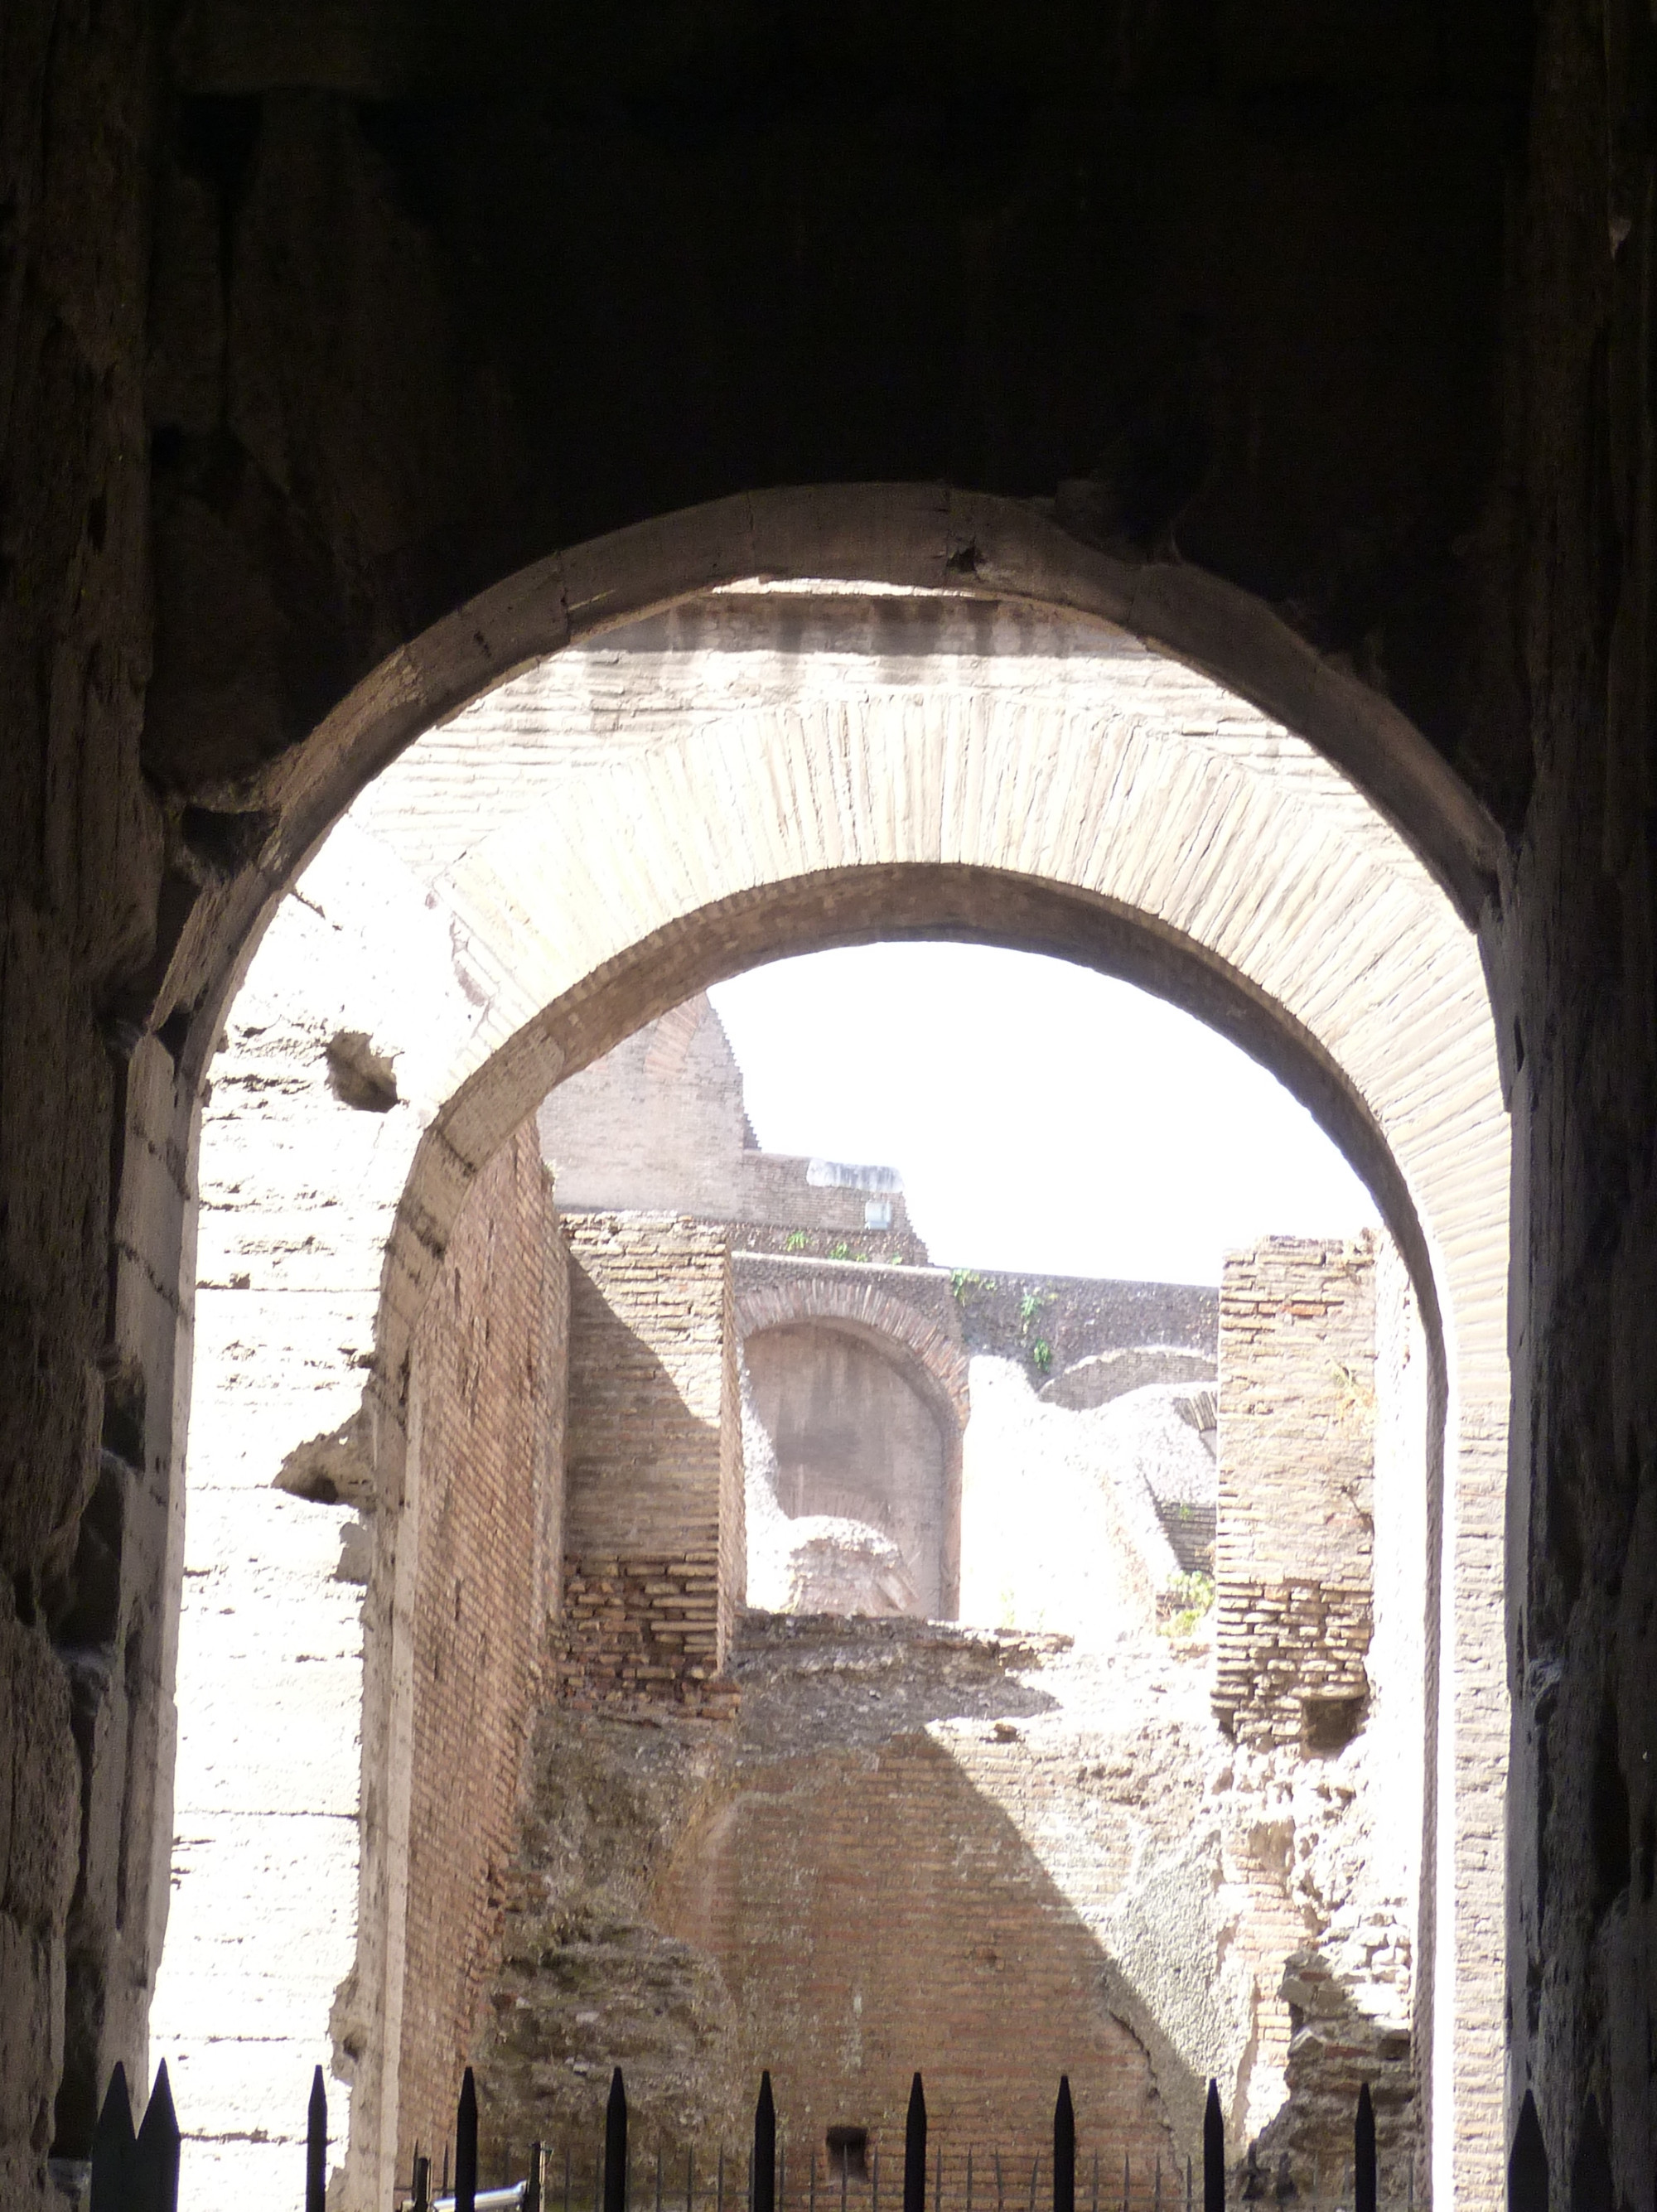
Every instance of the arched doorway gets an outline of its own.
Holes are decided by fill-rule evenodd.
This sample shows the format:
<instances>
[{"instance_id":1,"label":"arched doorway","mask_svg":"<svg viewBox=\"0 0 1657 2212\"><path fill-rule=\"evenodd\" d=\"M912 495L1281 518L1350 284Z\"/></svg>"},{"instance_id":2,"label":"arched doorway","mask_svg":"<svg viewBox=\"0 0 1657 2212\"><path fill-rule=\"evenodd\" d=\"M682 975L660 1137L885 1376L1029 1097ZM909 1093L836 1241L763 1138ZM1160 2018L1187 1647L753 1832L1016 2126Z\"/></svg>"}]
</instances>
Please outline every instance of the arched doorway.
<instances>
[{"instance_id":1,"label":"arched doorway","mask_svg":"<svg viewBox=\"0 0 1657 2212\"><path fill-rule=\"evenodd\" d=\"M553 1083L703 984L760 957L880 933L968 936L1062 953L1145 982L1237 1036L1311 1105L1370 1182L1413 1272L1441 1367L1444 1455L1429 1502L1442 1611L1429 1604L1429 1673L1437 1697L1436 1938L1427 1945L1434 2037L1435 2157L1441 2180L1477 2196L1499 2157L1501 1810L1505 1741L1499 1553L1505 1465L1506 1147L1491 1022L1472 933L1491 854L1482 817L1417 737L1369 692L1324 667L1258 606L1191 572L1124 568L1005 502L877 489L735 501L607 541L517 578L424 639L349 701L296 763L261 911L218 916L248 957L273 897L355 790L407 745L318 860L319 890L342 870L379 901L373 961L385 975L428 974L400 1061L404 1112L386 1113L350 1237L357 1257L386 1252L373 1350L371 1464L381 1496L401 1497L405 1441L398 1391L410 1337L473 1179ZM707 605L776 629L854 617L881 647L845 650L821 697L723 697L699 720L640 744L586 703L590 750L536 790L533 763L500 740L528 692L509 689L443 728L434 720L525 664L709 592L750 585ZM396 1810L365 1840L358 1960L395 2013ZM395 2086L382 2072L359 2096L358 2143L383 2183L395 2142ZM383 1519L382 1642L368 1695L391 1698L399 1674L396 1534ZM408 1784L391 1729L365 1724L365 1781L391 1808ZM901 647L929 666L928 681L884 672ZM800 594L762 585L851 584ZM579 805L559 776L586 775ZM441 793L465 794L445 823Z\"/></svg>"}]
</instances>

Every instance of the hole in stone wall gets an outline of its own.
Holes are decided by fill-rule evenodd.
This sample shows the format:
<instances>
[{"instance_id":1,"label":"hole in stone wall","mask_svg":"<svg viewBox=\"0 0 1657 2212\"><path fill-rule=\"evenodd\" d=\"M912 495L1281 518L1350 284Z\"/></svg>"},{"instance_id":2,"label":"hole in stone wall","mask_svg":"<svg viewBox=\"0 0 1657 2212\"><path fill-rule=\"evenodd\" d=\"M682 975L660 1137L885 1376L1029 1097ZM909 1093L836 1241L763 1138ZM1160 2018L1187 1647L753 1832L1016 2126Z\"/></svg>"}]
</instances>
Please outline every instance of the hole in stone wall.
<instances>
[{"instance_id":1,"label":"hole in stone wall","mask_svg":"<svg viewBox=\"0 0 1657 2212\"><path fill-rule=\"evenodd\" d=\"M147 1392L145 1378L137 1362L130 1359L112 1360L105 1372L101 1441L104 1447L137 1470L143 1468Z\"/></svg>"},{"instance_id":2,"label":"hole in stone wall","mask_svg":"<svg viewBox=\"0 0 1657 2212\"><path fill-rule=\"evenodd\" d=\"M358 1030L343 1030L336 1033L325 1048L329 1087L342 1103L358 1110L385 1114L399 1102L391 1058L375 1051L367 1033Z\"/></svg>"},{"instance_id":3,"label":"hole in stone wall","mask_svg":"<svg viewBox=\"0 0 1657 2212\"><path fill-rule=\"evenodd\" d=\"M220 811L192 805L185 806L179 822L180 835L186 849L210 880L224 880L254 860L276 827L279 817L271 810Z\"/></svg>"},{"instance_id":4,"label":"hole in stone wall","mask_svg":"<svg viewBox=\"0 0 1657 2212\"><path fill-rule=\"evenodd\" d=\"M829 2174L835 2179L842 2175L849 2179L861 2181L868 2179L868 2130L863 2127L847 2124L834 2124L828 2128L826 2136Z\"/></svg>"},{"instance_id":5,"label":"hole in stone wall","mask_svg":"<svg viewBox=\"0 0 1657 2212\"><path fill-rule=\"evenodd\" d=\"M1363 1723L1365 1700L1360 1697L1305 1698L1302 1702L1302 1738L1307 1749L1319 1753L1338 1753L1353 1740Z\"/></svg>"},{"instance_id":6,"label":"hole in stone wall","mask_svg":"<svg viewBox=\"0 0 1657 2212\"><path fill-rule=\"evenodd\" d=\"M120 1613L121 1571L125 1505L124 1475L121 1459L106 1449L100 1456L100 1472L94 1493L81 1517L74 1561L60 1589L52 1592L55 1642L63 1649L88 1650L111 1644L117 1633Z\"/></svg>"}]
</instances>

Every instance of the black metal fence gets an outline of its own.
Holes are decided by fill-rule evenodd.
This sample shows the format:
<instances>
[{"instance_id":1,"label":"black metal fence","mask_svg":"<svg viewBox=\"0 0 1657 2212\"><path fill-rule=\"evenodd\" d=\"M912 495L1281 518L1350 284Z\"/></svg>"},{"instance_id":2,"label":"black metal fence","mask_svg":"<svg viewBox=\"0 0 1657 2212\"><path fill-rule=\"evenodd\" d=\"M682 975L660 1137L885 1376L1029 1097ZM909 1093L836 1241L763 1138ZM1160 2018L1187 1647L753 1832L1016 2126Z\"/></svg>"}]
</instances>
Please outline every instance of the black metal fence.
<instances>
[{"instance_id":1,"label":"black metal fence","mask_svg":"<svg viewBox=\"0 0 1657 2212\"><path fill-rule=\"evenodd\" d=\"M629 2113L622 2069L612 2073L603 2140L587 2164L537 2142L529 2148L525 2176L498 2188L479 2188L477 2101L471 2069L463 2077L452 2150L434 2179L430 2156L417 2153L401 2212L881 2212L883 2185L877 2146L866 2169L844 2146L835 2167L822 2171L816 2149L791 2163L779 2127L769 2073L762 2075L747 2157L729 2161L722 2152L699 2173L695 2153L639 2154L629 2142ZM890 2212L1225 2212L1229 2195L1224 2124L1217 2083L1209 2083L1200 2166L1134 2168L1131 2157L1103 2172L1096 2154L1078 2172L1077 2124L1068 2077L1061 2077L1053 2118L1051 2155L1024 2163L931 2147L922 2075L914 2075L908 2104L901 2173L887 2185ZM124 2069L116 2066L94 2140L88 2212L177 2212L180 2139L163 2061L141 2126L135 2131ZM1292 2180L1250 2172L1229 2191L1234 2203L1258 2201L1301 2212L1381 2212L1374 2111L1367 2084L1356 2101L1351 2165L1334 2189L1302 2192ZM305 2169L304 2212L325 2212L329 2115L321 2067L315 2069L309 2100Z\"/></svg>"}]
</instances>

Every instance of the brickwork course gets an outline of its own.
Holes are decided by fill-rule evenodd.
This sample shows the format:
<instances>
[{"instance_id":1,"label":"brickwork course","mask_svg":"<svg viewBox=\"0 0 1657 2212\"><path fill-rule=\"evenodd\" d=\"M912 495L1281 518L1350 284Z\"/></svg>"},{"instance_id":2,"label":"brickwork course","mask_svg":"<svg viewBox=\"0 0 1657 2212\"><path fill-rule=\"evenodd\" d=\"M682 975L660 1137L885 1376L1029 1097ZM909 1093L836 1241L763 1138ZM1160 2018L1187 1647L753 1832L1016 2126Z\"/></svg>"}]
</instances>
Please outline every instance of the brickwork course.
<instances>
[{"instance_id":1,"label":"brickwork course","mask_svg":"<svg viewBox=\"0 0 1657 2212\"><path fill-rule=\"evenodd\" d=\"M721 1232L682 1218L611 1213L565 1217L572 1271L564 1575L566 1650L564 1693L578 1704L681 1703L698 1711L723 1709L731 1694L719 1680L744 1581L741 1442L734 1308L728 1244Z\"/></svg>"},{"instance_id":2,"label":"brickwork course","mask_svg":"<svg viewBox=\"0 0 1657 2212\"><path fill-rule=\"evenodd\" d=\"M1248 1742L1291 1742L1357 1726L1369 1690L1365 1662L1372 1636L1376 1329L1373 1242L1334 1248L1314 1240L1278 1238L1226 1258L1220 1298L1219 1487L1217 1549L1218 1596L1216 1708L1227 1731Z\"/></svg>"},{"instance_id":3,"label":"brickwork course","mask_svg":"<svg viewBox=\"0 0 1657 2212\"><path fill-rule=\"evenodd\" d=\"M568 1269L532 1124L504 1146L480 1182L446 1255L443 1278L414 1338L413 1426L418 1487L417 1561L413 1576L410 1782L398 2116L400 2170L409 2172L416 2143L430 2148L451 2131L454 2092L495 1969L505 1870L515 1847L519 1789L534 1713L556 1686L551 1636L561 1552Z\"/></svg>"}]
</instances>

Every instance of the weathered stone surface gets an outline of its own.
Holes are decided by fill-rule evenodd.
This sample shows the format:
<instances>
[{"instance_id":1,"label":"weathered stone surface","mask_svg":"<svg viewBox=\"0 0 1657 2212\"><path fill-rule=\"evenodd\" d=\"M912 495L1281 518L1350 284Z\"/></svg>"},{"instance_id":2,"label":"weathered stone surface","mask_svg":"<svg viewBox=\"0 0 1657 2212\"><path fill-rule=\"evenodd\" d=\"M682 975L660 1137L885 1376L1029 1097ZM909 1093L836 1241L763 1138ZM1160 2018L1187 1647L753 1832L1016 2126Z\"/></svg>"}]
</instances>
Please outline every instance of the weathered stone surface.
<instances>
[{"instance_id":1,"label":"weathered stone surface","mask_svg":"<svg viewBox=\"0 0 1657 2212\"><path fill-rule=\"evenodd\" d=\"M1649 662L1648 25L1624 6L1275 12L1268 22L1208 9L955 12L935 25L848 17L804 46L758 18L646 33L602 12L528 30L520 10L193 7L170 45L153 9L9 8L0 161L8 264L0 319L6 822L4 1291L15 1321L4 1402L40 1406L3 1474L8 1577L33 1584L59 1556L62 1509L91 1495L97 1374L134 1361L147 1386L149 1479L177 1492L173 1411L187 1394L191 1084L130 1143L97 1024L155 1018L199 1074L234 972L274 886L373 764L500 668L646 596L654 524L633 541L631 586L577 555L561 586L450 624L432 658L404 647L419 621L552 546L713 491L875 475L915 481L936 527L905 581L990 573L1034 527L952 503L939 478L1051 492L1061 518L1118 550L1042 553L1054 579L1087 564L1116 605L1372 775L1485 932L1517 1136L1515 1578L1512 2118L1531 2086L1558 2183L1602 2130L1617 2191L1642 2186L1654 2142L1643 2063L1653 1935L1642 1874L1648 1717L1641 1609L1655 1577L1642 1498L1654 1394L1647 1162L1653 1003L1647 725ZM246 775L311 809L268 872L234 857L209 882L139 779L136 749L150 630L149 514L173 696L150 728L152 767L177 791L208 794ZM770 565L788 531L750 501L700 526L682 581ZM1488 1742L1455 1784L1445 1845L1472 1865L1501 1853L1504 1807L1479 1796ZM392 647L371 716L353 708L304 760L266 758ZM136 1236L114 1239L118 1278L144 1328L110 1340L103 1177L116 1160ZM856 521L824 499L805 501L817 567L867 569ZM1453 1532L1468 1581L1502 1581L1496 1521ZM1503 2068L1494 2042L1476 2054L1479 2133L1501 2132ZM1501 1486L1500 1395L1462 1412ZM1476 1634L1455 1656L1478 1705L1502 1697ZM1514 848L1485 839L1449 764L1491 804ZM1256 623L1270 599L1330 658Z\"/></svg>"}]
</instances>

